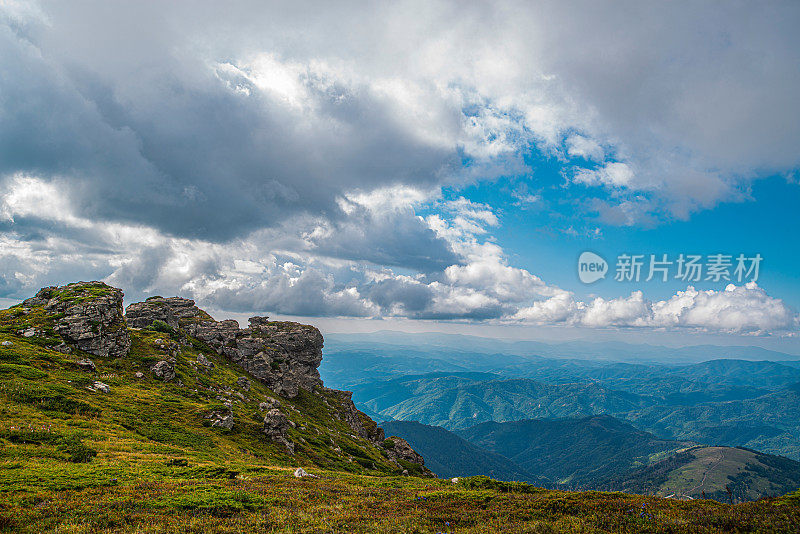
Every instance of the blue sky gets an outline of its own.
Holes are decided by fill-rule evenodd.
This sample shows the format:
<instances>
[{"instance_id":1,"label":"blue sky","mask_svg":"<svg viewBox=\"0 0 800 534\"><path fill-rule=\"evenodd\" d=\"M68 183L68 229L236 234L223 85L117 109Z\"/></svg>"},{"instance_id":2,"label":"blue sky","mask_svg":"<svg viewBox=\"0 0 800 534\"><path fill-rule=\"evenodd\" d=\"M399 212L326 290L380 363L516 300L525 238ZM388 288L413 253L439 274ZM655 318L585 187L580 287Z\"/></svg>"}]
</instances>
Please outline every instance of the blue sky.
<instances>
[{"instance_id":1,"label":"blue sky","mask_svg":"<svg viewBox=\"0 0 800 534\"><path fill-rule=\"evenodd\" d=\"M528 159L533 172L492 182L484 182L445 193L448 198L464 197L476 202L494 206L501 223L492 234L509 252L514 264L536 273L551 282L585 296L595 294L610 298L622 292L642 288L652 298L665 298L686 287L686 283L675 279L665 283L658 279L639 283L614 281L613 275L591 285L582 285L577 276L576 265L578 256L585 250L596 251L612 263L619 254L667 254L673 261L680 253L708 255L720 253L731 255L763 255L758 283L771 293L781 295L792 307L800 308L800 287L796 275L800 259L800 251L793 236L800 235L800 187L785 176L765 176L751 183L745 199L721 203L713 208L701 211L684 220L669 217L653 224L621 226L605 224L594 217L588 217L575 204L588 198L605 194L596 188L583 187L577 190L565 192L564 163L538 154ZM521 206L514 194L521 187L542 199L533 204ZM699 289L722 289L727 283L705 281L693 284Z\"/></svg>"},{"instance_id":2,"label":"blue sky","mask_svg":"<svg viewBox=\"0 0 800 534\"><path fill-rule=\"evenodd\" d=\"M223 315L256 313L336 324L338 330L363 330L363 324L395 324L399 327L558 336L569 330L626 337L796 340L800 322L800 287L796 279L800 152L800 41L800 5L776 1L768 10L746 4L586 2L576 6L553 1L466 5L455 2L395 2L383 5L319 4L293 8L264 2L143 4L92 2L75 5L46 1L3 3L0 14L0 300L18 301L46 285L99 278L124 289L128 303L155 294L188 296ZM614 264L620 254L762 255L757 283L616 282L612 276L588 286L577 280L577 257L589 249Z\"/></svg>"}]
</instances>

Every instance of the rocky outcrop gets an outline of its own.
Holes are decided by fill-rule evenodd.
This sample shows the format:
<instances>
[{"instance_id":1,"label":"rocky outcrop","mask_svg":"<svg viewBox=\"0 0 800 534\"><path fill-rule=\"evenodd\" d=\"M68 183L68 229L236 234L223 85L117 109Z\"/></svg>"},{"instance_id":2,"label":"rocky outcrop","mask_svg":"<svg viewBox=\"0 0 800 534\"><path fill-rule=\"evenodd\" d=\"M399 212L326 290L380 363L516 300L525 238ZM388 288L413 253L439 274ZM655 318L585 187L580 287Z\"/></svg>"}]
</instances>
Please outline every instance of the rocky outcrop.
<instances>
[{"instance_id":1,"label":"rocky outcrop","mask_svg":"<svg viewBox=\"0 0 800 534\"><path fill-rule=\"evenodd\" d=\"M283 412L276 408L273 408L266 413L263 422L263 433L268 436L271 440L284 445L290 454L294 454L294 444L287 439L287 431L290 425L289 420Z\"/></svg>"},{"instance_id":2,"label":"rocky outcrop","mask_svg":"<svg viewBox=\"0 0 800 534\"><path fill-rule=\"evenodd\" d=\"M154 321L162 321L175 330L179 330L206 343L220 354L238 364L253 376L278 394L291 398L297 396L300 388L311 391L322 384L317 368L321 364L323 339L319 331L314 327L297 323L270 321L268 317L254 317L249 320L249 327L243 330L236 320L216 321L195 305L194 301L178 297L152 297L144 302L132 304L126 309L126 318L130 326L140 328L150 327Z\"/></svg>"},{"instance_id":3,"label":"rocky outcrop","mask_svg":"<svg viewBox=\"0 0 800 534\"><path fill-rule=\"evenodd\" d=\"M407 441L402 438L396 436L392 436L383 442L388 446L385 450L390 458L396 461L402 460L408 462L424 466L424 458L419 454L409 445Z\"/></svg>"},{"instance_id":4,"label":"rocky outcrop","mask_svg":"<svg viewBox=\"0 0 800 534\"><path fill-rule=\"evenodd\" d=\"M175 330L184 325L201 321L209 321L213 320L210 315L196 307L194 300L177 297L166 298L158 296L149 298L145 301L129 305L126 310L125 318L129 326L135 328L146 328L151 326L155 320L162 321Z\"/></svg>"},{"instance_id":5,"label":"rocky outcrop","mask_svg":"<svg viewBox=\"0 0 800 534\"><path fill-rule=\"evenodd\" d=\"M151 367L151 371L154 377L165 382L169 381L175 378L176 374L173 364L167 361L163 360L158 362Z\"/></svg>"},{"instance_id":6,"label":"rocky outcrop","mask_svg":"<svg viewBox=\"0 0 800 534\"><path fill-rule=\"evenodd\" d=\"M40 290L35 297L23 301L23 307L43 306L47 313L55 317L53 329L65 342L76 346L81 350L103 358L115 358L125 356L130 348L131 342L122 312L123 291L100 282L79 282L60 287L47 287Z\"/></svg>"},{"instance_id":7,"label":"rocky outcrop","mask_svg":"<svg viewBox=\"0 0 800 534\"><path fill-rule=\"evenodd\" d=\"M324 388L325 396L333 400L332 404L326 402L333 411L334 416L338 419L344 422L353 430L354 434L371 442L376 446L380 446L384 440L384 431L370 418L365 414L357 409L352 400L352 392Z\"/></svg>"},{"instance_id":8,"label":"rocky outcrop","mask_svg":"<svg viewBox=\"0 0 800 534\"><path fill-rule=\"evenodd\" d=\"M315 327L292 322L269 322L265 317L255 317L250 319L250 328L239 331L233 346L223 346L223 353L275 392L290 398L297 396L299 388L310 390L322 385L318 370L322 357L323 337Z\"/></svg>"}]
</instances>

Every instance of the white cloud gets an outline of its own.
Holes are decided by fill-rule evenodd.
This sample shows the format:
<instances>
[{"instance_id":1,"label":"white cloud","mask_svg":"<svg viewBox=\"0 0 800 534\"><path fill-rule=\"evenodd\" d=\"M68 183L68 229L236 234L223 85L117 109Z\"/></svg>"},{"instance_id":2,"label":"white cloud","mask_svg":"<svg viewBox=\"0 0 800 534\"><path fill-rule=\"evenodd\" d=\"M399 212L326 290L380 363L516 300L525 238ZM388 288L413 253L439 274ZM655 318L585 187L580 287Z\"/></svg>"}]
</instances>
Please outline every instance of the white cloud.
<instances>
[{"instance_id":1,"label":"white cloud","mask_svg":"<svg viewBox=\"0 0 800 534\"><path fill-rule=\"evenodd\" d=\"M574 157L581 157L587 160L596 161L603 161L605 153L600 144L594 140L577 134L573 134L566 139L565 143L568 155Z\"/></svg>"},{"instance_id":2,"label":"white cloud","mask_svg":"<svg viewBox=\"0 0 800 534\"><path fill-rule=\"evenodd\" d=\"M596 169L578 169L573 178L573 182L589 185L602 185L614 188L621 188L630 185L635 177L633 170L627 164L620 162L610 162Z\"/></svg>"},{"instance_id":3,"label":"white cloud","mask_svg":"<svg viewBox=\"0 0 800 534\"><path fill-rule=\"evenodd\" d=\"M686 328L707 331L764 334L796 331L800 323L800 317L781 300L770 296L753 281L742 286L729 285L723 291L711 290L699 291L691 286L666 300L652 302L646 299L641 291L634 291L629 296L610 299L598 297L588 302L575 301L572 295L563 293L521 309L514 316L517 320L543 324L560 323L593 327L623 327Z\"/></svg>"}]
</instances>

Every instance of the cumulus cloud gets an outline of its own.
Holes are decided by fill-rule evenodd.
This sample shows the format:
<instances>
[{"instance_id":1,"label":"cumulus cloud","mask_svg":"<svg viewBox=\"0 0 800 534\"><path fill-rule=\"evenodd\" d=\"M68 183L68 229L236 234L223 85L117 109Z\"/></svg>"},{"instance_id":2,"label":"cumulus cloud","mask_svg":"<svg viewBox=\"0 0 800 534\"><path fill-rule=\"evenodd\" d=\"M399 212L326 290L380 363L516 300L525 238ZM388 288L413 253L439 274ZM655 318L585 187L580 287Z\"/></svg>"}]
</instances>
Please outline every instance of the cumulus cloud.
<instances>
[{"instance_id":1,"label":"cumulus cloud","mask_svg":"<svg viewBox=\"0 0 800 534\"><path fill-rule=\"evenodd\" d=\"M567 182L557 193L588 198L579 205L607 225L655 224L663 217L687 218L724 200L742 200L751 180L770 173L791 173L798 165L800 75L796 28L800 7L787 3L760 10L743 5L633 5L618 11L592 2L568 8L559 2L462 5L454 2L403 2L369 5L319 3L311 9L278 8L266 2L242 2L221 9L216 3L4 2L0 15L0 296L26 296L39 285L98 277L127 288L130 299L154 293L185 293L223 309L314 315L373 316L508 321L623 327L640 326L760 332L797 328L794 312L756 286L709 293L689 288L664 301L650 302L641 294L583 302L513 263L492 236L503 216L489 205L458 196L465 185L529 173L533 152L561 161ZM512 193L520 207L545 206L550 189L534 184Z\"/></svg>"},{"instance_id":2,"label":"cumulus cloud","mask_svg":"<svg viewBox=\"0 0 800 534\"><path fill-rule=\"evenodd\" d=\"M634 291L629 296L610 299L598 297L588 302L576 301L572 295L565 292L519 310L514 316L517 320L543 324L559 323L595 327L633 327L686 328L713 331L760 334L783 331L795 331L800 323L798 315L781 300L770 296L753 281L742 286L728 285L723 291L711 290L700 291L690 286L666 300L648 301L641 291Z\"/></svg>"}]
</instances>

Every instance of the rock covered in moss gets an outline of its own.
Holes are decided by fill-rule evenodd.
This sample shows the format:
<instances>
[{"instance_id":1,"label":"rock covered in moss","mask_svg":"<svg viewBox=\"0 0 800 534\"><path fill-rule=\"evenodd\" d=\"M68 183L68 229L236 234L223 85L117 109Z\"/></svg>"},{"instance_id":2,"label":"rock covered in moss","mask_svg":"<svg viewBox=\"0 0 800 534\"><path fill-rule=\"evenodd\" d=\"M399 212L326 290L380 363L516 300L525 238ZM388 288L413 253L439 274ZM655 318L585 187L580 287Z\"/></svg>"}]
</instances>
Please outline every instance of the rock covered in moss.
<instances>
[{"instance_id":1,"label":"rock covered in moss","mask_svg":"<svg viewBox=\"0 0 800 534\"><path fill-rule=\"evenodd\" d=\"M323 337L315 327L297 323L270 321L268 317L259 316L250 318L248 329L242 329L236 320L217 321L195 305L194 301L178 297L153 297L144 302L128 305L126 315L129 325L136 327L146 327L158 320L206 343L220 354L241 366L254 377L278 394L291 398L297 396L300 388L311 391L322 384L318 370L322 357Z\"/></svg>"},{"instance_id":2,"label":"rock covered in moss","mask_svg":"<svg viewBox=\"0 0 800 534\"><path fill-rule=\"evenodd\" d=\"M159 379L165 382L169 381L175 378L176 374L175 372L174 365L170 362L163 360L161 360L151 367L151 371L154 376Z\"/></svg>"},{"instance_id":3,"label":"rock covered in moss","mask_svg":"<svg viewBox=\"0 0 800 534\"><path fill-rule=\"evenodd\" d=\"M198 308L193 300L180 297L165 297L155 296L141 302L131 304L126 308L125 317L129 326L136 328L148 328L156 321L161 321L167 324L171 329L176 330L183 325L201 320L210 320L211 318L208 314Z\"/></svg>"},{"instance_id":4,"label":"rock covered in moss","mask_svg":"<svg viewBox=\"0 0 800 534\"><path fill-rule=\"evenodd\" d=\"M90 359L86 358L76 361L76 365L81 371L90 372L96 372L96 364Z\"/></svg>"},{"instance_id":5,"label":"rock covered in moss","mask_svg":"<svg viewBox=\"0 0 800 534\"><path fill-rule=\"evenodd\" d=\"M276 442L283 444L292 455L294 452L294 445L287 437L287 431L290 426L290 423L286 415L276 408L268 411L265 416L263 422L263 432L271 439Z\"/></svg>"},{"instance_id":6,"label":"rock covered in moss","mask_svg":"<svg viewBox=\"0 0 800 534\"><path fill-rule=\"evenodd\" d=\"M424 458L410 446L407 441L402 438L396 436L392 436L383 442L389 444L389 446L386 450L390 458L396 460L402 460L422 466L424 465Z\"/></svg>"},{"instance_id":7,"label":"rock covered in moss","mask_svg":"<svg viewBox=\"0 0 800 534\"><path fill-rule=\"evenodd\" d=\"M59 287L52 286L41 289L34 297L23 302L23 307L42 306L46 312L55 318L53 329L65 342L75 345L81 350L104 358L118 358L127 354L132 344L122 312L123 292L104 283L95 281L74 283Z\"/></svg>"},{"instance_id":8,"label":"rock covered in moss","mask_svg":"<svg viewBox=\"0 0 800 534\"><path fill-rule=\"evenodd\" d=\"M220 410L212 411L204 417L210 422L211 427L218 427L230 430L234 427L234 417L232 412L229 410Z\"/></svg>"}]
</instances>

